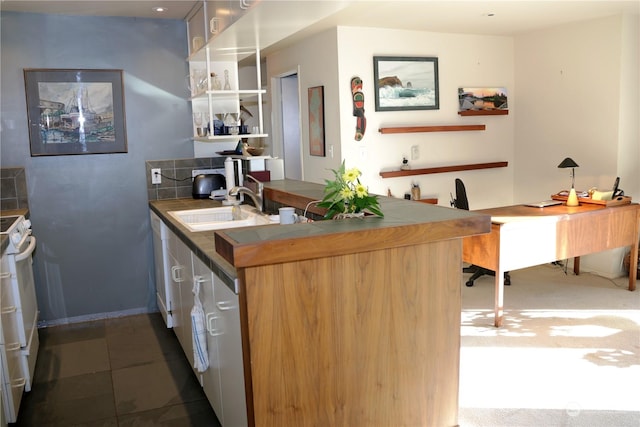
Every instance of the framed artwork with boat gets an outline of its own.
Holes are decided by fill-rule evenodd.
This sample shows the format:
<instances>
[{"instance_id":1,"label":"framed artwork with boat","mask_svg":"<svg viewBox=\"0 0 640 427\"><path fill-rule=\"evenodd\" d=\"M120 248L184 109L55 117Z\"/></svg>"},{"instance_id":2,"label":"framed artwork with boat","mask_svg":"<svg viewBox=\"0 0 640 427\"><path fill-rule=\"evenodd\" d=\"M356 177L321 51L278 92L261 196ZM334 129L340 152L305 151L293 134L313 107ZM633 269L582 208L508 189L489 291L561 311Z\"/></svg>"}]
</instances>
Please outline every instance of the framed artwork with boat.
<instances>
[{"instance_id":1,"label":"framed artwork with boat","mask_svg":"<svg viewBox=\"0 0 640 427\"><path fill-rule=\"evenodd\" d=\"M31 156L122 153L127 153L127 145L122 70L80 69L24 69L25 88Z\"/></svg>"},{"instance_id":2,"label":"framed artwork with boat","mask_svg":"<svg viewBox=\"0 0 640 427\"><path fill-rule=\"evenodd\" d=\"M439 106L438 57L410 57L374 56L375 111L421 110L437 110Z\"/></svg>"}]
</instances>

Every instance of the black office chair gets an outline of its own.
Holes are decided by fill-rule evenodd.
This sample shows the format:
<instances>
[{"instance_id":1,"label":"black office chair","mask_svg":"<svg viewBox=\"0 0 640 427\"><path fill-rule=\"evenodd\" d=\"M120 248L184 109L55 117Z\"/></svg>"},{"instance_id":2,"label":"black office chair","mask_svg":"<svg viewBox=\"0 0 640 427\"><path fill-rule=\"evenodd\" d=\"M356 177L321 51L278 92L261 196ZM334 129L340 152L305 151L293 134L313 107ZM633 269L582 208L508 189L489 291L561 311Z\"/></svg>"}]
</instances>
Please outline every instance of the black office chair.
<instances>
[{"instance_id":1,"label":"black office chair","mask_svg":"<svg viewBox=\"0 0 640 427\"><path fill-rule=\"evenodd\" d=\"M451 206L452 206L458 209L469 210L469 205L465 187L461 179L455 178L456 195L455 199L451 195ZM484 275L488 275L495 276L495 272L491 270L476 265L472 265L468 267L463 267L463 273L472 273L472 275L466 283L465 283L467 287L472 287L475 280ZM504 284L508 286L511 284L509 272L504 272Z\"/></svg>"}]
</instances>

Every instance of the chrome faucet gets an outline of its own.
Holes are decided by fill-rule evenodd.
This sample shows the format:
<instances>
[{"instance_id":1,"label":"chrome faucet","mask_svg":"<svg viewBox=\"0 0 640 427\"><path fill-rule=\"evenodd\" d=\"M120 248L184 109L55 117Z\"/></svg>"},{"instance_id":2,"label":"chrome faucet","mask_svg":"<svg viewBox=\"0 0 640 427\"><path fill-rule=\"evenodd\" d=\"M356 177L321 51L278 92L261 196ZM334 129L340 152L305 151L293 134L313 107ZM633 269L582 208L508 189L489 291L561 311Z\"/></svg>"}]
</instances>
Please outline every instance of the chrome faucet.
<instances>
[{"instance_id":1,"label":"chrome faucet","mask_svg":"<svg viewBox=\"0 0 640 427\"><path fill-rule=\"evenodd\" d=\"M263 196L264 184L260 181L251 175L246 175L246 179L247 178L253 181L257 184L257 196L261 198L263 198Z\"/></svg>"},{"instance_id":2,"label":"chrome faucet","mask_svg":"<svg viewBox=\"0 0 640 427\"><path fill-rule=\"evenodd\" d=\"M231 196L236 196L240 194L245 194L251 198L255 206L259 212L263 212L263 201L260 190L259 192L260 194L256 194L250 189L246 187L242 186L235 186L229 190L228 194Z\"/></svg>"}]
</instances>

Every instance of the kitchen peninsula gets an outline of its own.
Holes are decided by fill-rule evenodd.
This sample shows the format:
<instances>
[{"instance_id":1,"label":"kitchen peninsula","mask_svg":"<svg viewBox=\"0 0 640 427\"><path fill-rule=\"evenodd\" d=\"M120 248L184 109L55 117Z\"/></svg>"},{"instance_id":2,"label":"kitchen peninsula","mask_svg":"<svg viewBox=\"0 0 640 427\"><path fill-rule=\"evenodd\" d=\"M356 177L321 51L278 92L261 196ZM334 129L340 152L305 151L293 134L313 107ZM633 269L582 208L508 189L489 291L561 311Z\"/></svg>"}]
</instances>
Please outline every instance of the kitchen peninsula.
<instances>
[{"instance_id":1,"label":"kitchen peninsula","mask_svg":"<svg viewBox=\"0 0 640 427\"><path fill-rule=\"evenodd\" d=\"M251 227L193 233L167 215L169 210L211 207L212 201L181 199L149 202L151 208L213 271L224 275L228 286L238 286L243 361L248 424L259 426L363 425L372 426L457 426L462 268L462 237L490 232L490 216L385 197L379 201L385 217ZM265 183L266 204L284 204L304 210L308 203L322 197L323 185L284 180Z\"/></svg>"}]
</instances>

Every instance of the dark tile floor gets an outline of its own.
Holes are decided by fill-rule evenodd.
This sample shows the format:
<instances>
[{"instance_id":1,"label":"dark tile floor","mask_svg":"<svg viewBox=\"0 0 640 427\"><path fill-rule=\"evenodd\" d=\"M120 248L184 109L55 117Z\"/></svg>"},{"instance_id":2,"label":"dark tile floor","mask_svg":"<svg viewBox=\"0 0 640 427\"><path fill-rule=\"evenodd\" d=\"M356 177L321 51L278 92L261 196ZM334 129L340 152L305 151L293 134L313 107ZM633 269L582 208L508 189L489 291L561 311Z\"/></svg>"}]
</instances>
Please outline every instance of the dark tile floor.
<instances>
[{"instance_id":1,"label":"dark tile floor","mask_svg":"<svg viewBox=\"0 0 640 427\"><path fill-rule=\"evenodd\" d=\"M89 427L106 426L197 426L216 427L220 425L172 330L167 329L160 314L153 313L39 329L40 346L32 390L24 395L16 426L84 426Z\"/></svg>"}]
</instances>

